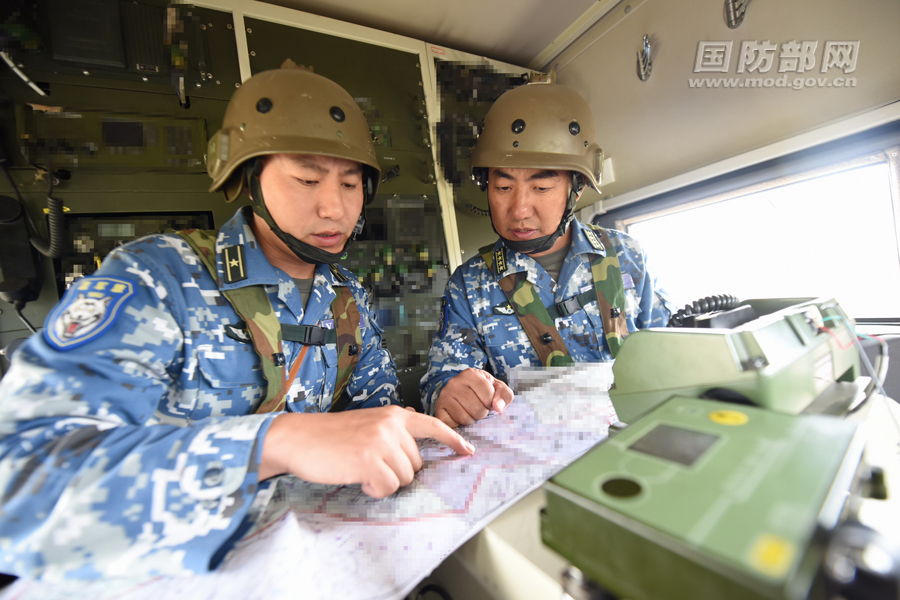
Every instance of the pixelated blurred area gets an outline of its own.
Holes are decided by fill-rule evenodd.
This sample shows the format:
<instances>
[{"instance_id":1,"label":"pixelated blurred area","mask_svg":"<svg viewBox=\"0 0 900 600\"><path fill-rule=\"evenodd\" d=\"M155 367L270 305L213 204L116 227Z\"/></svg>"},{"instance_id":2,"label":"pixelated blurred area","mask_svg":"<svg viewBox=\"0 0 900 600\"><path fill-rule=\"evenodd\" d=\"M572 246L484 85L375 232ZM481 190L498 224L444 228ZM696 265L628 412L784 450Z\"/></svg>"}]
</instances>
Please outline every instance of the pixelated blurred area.
<instances>
[{"instance_id":1,"label":"pixelated blurred area","mask_svg":"<svg viewBox=\"0 0 900 600\"><path fill-rule=\"evenodd\" d=\"M114 248L139 237L171 230L196 229L211 229L213 222L212 214L205 212L174 214L102 214L96 215L86 214L66 215L67 251L63 257L56 262L57 284L60 298L70 285L79 279L95 272L100 266L101 262Z\"/></svg>"},{"instance_id":2,"label":"pixelated blurred area","mask_svg":"<svg viewBox=\"0 0 900 600\"><path fill-rule=\"evenodd\" d=\"M440 120L437 125L438 157L445 179L452 185L456 206L460 209L476 215L486 215L487 204L483 192L471 182L469 160L484 118L491 105L503 93L528 81L526 73L503 73L488 65L436 60L435 64L440 101Z\"/></svg>"},{"instance_id":3,"label":"pixelated blurred area","mask_svg":"<svg viewBox=\"0 0 900 600\"><path fill-rule=\"evenodd\" d=\"M22 154L31 165L52 163L53 167L106 169L121 168L138 170L161 169L171 171L204 172L206 167L203 158L206 142L206 130L204 119L158 117L143 115L128 115L92 110L70 111L60 107L31 104L16 106L16 118Z\"/></svg>"},{"instance_id":4,"label":"pixelated blurred area","mask_svg":"<svg viewBox=\"0 0 900 600\"><path fill-rule=\"evenodd\" d=\"M386 148L393 148L392 129L387 123L387 119L382 115L382 111L376 107L374 102L371 98L365 97L353 98L357 103L363 112L372 134L374 145Z\"/></svg>"},{"instance_id":5,"label":"pixelated blurred area","mask_svg":"<svg viewBox=\"0 0 900 600\"><path fill-rule=\"evenodd\" d=\"M398 369L417 369L426 367L428 350L440 319L440 299L449 276L445 253L438 199L434 196L400 196L378 197L366 209L367 224L359 238L348 251L348 258L341 261L342 265L354 272L374 298L373 310L377 323L384 331L383 342L390 349ZM415 392L404 386L404 394Z\"/></svg>"}]
</instances>

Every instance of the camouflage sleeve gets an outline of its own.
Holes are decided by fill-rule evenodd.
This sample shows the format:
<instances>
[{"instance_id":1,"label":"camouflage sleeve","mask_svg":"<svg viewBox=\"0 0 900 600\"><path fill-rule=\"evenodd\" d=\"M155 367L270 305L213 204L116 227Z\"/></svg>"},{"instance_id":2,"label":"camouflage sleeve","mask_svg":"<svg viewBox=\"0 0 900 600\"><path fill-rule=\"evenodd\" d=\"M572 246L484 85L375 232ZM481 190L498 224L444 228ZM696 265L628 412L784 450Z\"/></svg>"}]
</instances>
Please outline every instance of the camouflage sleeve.
<instances>
[{"instance_id":1,"label":"camouflage sleeve","mask_svg":"<svg viewBox=\"0 0 900 600\"><path fill-rule=\"evenodd\" d=\"M436 402L446 382L468 368L483 368L486 362L484 342L478 332L466 290L466 272L471 269L469 265L464 265L456 270L449 280L442 300L440 325L429 352L428 368L420 383L420 389L423 408L427 414L433 415Z\"/></svg>"},{"instance_id":2,"label":"camouflage sleeve","mask_svg":"<svg viewBox=\"0 0 900 600\"><path fill-rule=\"evenodd\" d=\"M641 282L637 291L640 300L640 312L635 324L639 329L654 327L665 327L669 319L676 311L675 307L666 291L661 287L649 257L637 240L629 236L626 245L629 249L636 252L637 256L636 262L643 271L640 277L633 279Z\"/></svg>"},{"instance_id":3,"label":"camouflage sleeve","mask_svg":"<svg viewBox=\"0 0 900 600\"><path fill-rule=\"evenodd\" d=\"M366 325L362 330L363 342L360 357L347 388L353 402L347 408L366 408L390 405L402 405L399 395L399 385L396 373L396 366L388 349L382 346L382 330L375 321L369 303L368 295L358 282L354 282L353 291L359 312Z\"/></svg>"},{"instance_id":4,"label":"camouflage sleeve","mask_svg":"<svg viewBox=\"0 0 900 600\"><path fill-rule=\"evenodd\" d=\"M258 446L274 414L190 420L192 406L205 402L184 390L184 347L189 344L174 313L186 317L184 301L162 282L164 276L125 251L105 260L99 274L133 282L134 292L107 330L77 348L60 351L37 333L18 351L0 385L0 572L49 581L121 576L136 577L198 573L210 571L249 525L247 516L257 493L257 474L261 450ZM192 313L202 319L202 310Z\"/></svg>"}]
</instances>

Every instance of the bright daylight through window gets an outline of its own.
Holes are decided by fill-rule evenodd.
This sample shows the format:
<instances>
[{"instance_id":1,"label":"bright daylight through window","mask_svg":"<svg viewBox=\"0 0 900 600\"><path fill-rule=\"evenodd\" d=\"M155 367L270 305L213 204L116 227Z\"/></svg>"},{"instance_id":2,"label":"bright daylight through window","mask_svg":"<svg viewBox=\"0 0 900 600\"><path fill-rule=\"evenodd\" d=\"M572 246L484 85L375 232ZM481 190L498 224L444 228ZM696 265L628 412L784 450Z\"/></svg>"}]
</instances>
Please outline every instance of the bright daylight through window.
<instances>
[{"instance_id":1,"label":"bright daylight through window","mask_svg":"<svg viewBox=\"0 0 900 600\"><path fill-rule=\"evenodd\" d=\"M828 296L836 298L851 318L900 318L900 260L898 256L896 205L891 192L891 169L887 163L883 162L846 170L629 224L628 231L642 242L663 284L680 307L701 296L730 293L742 299Z\"/></svg>"}]
</instances>

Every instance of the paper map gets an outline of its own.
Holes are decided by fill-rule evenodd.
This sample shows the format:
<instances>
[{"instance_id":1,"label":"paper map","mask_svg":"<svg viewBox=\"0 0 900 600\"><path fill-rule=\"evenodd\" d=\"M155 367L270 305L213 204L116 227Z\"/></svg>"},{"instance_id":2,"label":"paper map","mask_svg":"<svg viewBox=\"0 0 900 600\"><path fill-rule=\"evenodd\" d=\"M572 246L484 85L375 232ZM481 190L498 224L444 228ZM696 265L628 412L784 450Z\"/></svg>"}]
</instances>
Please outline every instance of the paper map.
<instances>
[{"instance_id":1,"label":"paper map","mask_svg":"<svg viewBox=\"0 0 900 600\"><path fill-rule=\"evenodd\" d=\"M502 414L492 413L484 420L459 430L477 449L472 457L458 457L452 450L429 439L418 442L425 464L413 483L392 496L378 501L363 494L358 486L327 486L310 484L293 477L282 477L254 528L238 543L215 573L187 578L162 578L140 583L124 581L78 582L58 587L20 579L0 595L1 600L57 600L102 599L131 600L278 599L282 598L368 600L402 599L445 558L509 506L606 437L609 423L616 420L607 390L612 381L611 364L597 364L547 370L533 369L516 372L512 386L522 391Z\"/></svg>"}]
</instances>

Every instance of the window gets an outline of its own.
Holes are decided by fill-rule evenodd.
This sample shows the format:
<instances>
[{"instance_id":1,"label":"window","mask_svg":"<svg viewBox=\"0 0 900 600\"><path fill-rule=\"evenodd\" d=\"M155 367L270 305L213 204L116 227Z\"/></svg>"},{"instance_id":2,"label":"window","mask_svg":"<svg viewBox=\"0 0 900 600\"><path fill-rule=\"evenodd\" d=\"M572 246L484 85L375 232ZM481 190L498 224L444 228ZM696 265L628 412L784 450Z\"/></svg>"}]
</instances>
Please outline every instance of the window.
<instances>
[{"instance_id":1,"label":"window","mask_svg":"<svg viewBox=\"0 0 900 600\"><path fill-rule=\"evenodd\" d=\"M821 169L771 181L665 210L617 221L617 225L638 238L648 253L654 270L679 307L701 296L728 293L743 299L773 297L835 297L853 318L900 318L900 254L898 250L897 147L881 152Z\"/></svg>"}]
</instances>

